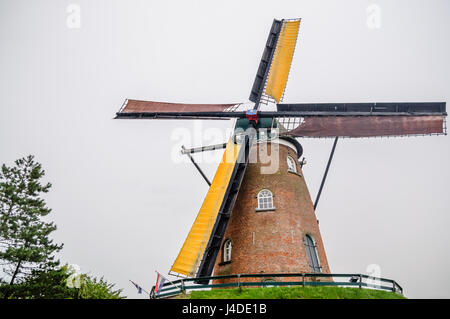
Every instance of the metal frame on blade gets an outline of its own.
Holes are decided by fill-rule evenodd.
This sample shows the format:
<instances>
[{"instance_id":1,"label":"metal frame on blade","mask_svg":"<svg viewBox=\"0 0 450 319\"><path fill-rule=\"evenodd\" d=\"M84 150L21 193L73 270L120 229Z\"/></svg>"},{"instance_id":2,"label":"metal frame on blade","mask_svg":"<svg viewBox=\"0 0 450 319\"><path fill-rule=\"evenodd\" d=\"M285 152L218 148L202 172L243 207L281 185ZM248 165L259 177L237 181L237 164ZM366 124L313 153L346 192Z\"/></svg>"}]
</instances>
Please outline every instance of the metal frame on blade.
<instances>
[{"instance_id":1,"label":"metal frame on blade","mask_svg":"<svg viewBox=\"0 0 450 319\"><path fill-rule=\"evenodd\" d=\"M353 112L303 111L260 111L258 114L258 118L266 118L297 117L320 116L418 116L441 115L447 115L447 112ZM130 112L126 113L118 113L116 118L145 119L221 119L246 118L246 112L166 112L162 113L154 112Z\"/></svg>"},{"instance_id":2,"label":"metal frame on blade","mask_svg":"<svg viewBox=\"0 0 450 319\"><path fill-rule=\"evenodd\" d=\"M268 118L322 116L396 116L447 115L446 108L446 102L410 102L384 103L325 103L277 104L278 111L258 111L258 118ZM116 118L149 119L219 119L242 118L246 118L246 111L210 111L192 112L116 112Z\"/></svg>"},{"instance_id":3,"label":"metal frame on blade","mask_svg":"<svg viewBox=\"0 0 450 319\"><path fill-rule=\"evenodd\" d=\"M256 98L255 105L253 109L254 110L258 110L261 100L264 91L267 83L267 78L271 68L272 60L273 62L273 57L277 47L278 43L279 36L281 32L284 20L278 20L274 19L265 48L263 52L263 55L261 59L260 66L262 61L263 62L264 62L263 57L264 59L264 54L269 46L268 46L274 25L278 24L279 22L279 26L275 36L274 42L274 46L272 48L269 59L267 62L267 66L262 80L261 82L262 84L259 88L258 94ZM257 75L256 74L255 80L255 82L258 77L259 66L258 68Z\"/></svg>"},{"instance_id":4,"label":"metal frame on blade","mask_svg":"<svg viewBox=\"0 0 450 319\"><path fill-rule=\"evenodd\" d=\"M323 113L328 112L337 112L343 114L353 112L359 112L374 113L378 114L383 113L387 113L391 114L400 113L417 114L422 113L432 115L430 114L441 113L446 115L446 102L370 102L368 103L285 103L277 104L277 111L284 112L319 112Z\"/></svg>"}]
</instances>

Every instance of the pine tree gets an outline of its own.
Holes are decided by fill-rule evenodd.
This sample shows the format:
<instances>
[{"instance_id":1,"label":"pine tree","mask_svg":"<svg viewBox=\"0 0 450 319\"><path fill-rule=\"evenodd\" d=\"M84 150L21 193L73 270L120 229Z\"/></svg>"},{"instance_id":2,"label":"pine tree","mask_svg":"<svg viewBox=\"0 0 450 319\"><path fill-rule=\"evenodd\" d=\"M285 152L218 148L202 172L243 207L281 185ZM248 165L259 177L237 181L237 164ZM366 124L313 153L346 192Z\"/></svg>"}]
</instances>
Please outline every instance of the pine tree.
<instances>
[{"instance_id":1,"label":"pine tree","mask_svg":"<svg viewBox=\"0 0 450 319\"><path fill-rule=\"evenodd\" d=\"M51 187L50 183L42 184L40 180L46 174L41 165L34 161L33 155L15 161L15 166L8 167L3 163L0 173L0 262L3 266L3 274L9 277L1 279L11 285L23 281L34 271L39 270L44 271L55 267L60 263L55 258L54 254L64 246L56 244L48 236L57 228L53 222L46 222L42 219L50 213L51 209L47 207L42 195L48 192Z\"/></svg>"}]
</instances>

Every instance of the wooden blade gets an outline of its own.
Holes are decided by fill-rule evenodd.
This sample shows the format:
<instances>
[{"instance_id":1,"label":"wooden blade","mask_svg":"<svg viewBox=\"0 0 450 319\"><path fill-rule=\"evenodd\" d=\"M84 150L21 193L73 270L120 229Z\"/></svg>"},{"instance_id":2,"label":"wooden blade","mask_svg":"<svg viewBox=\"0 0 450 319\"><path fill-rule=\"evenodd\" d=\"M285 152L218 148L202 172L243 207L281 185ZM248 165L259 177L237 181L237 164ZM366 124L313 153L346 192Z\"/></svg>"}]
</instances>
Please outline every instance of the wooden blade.
<instances>
[{"instance_id":1,"label":"wooden blade","mask_svg":"<svg viewBox=\"0 0 450 319\"><path fill-rule=\"evenodd\" d=\"M228 114L223 118L225 119L231 118L230 114L241 104L236 103L232 104L194 104L174 103L150 101L131 100L127 99L124 104L116 115L116 119L121 119L125 118L132 119L195 119L220 118L222 112Z\"/></svg>"},{"instance_id":2,"label":"wooden blade","mask_svg":"<svg viewBox=\"0 0 450 319\"><path fill-rule=\"evenodd\" d=\"M278 104L277 107L280 118L280 123L284 124L287 130L285 134L297 137L365 137L390 136L445 134L446 102L407 102L405 103L332 103L310 104Z\"/></svg>"},{"instance_id":3,"label":"wooden blade","mask_svg":"<svg viewBox=\"0 0 450 319\"><path fill-rule=\"evenodd\" d=\"M423 116L323 116L305 117L298 127L284 134L296 137L362 137L420 135L444 134L444 115L433 115L429 116L425 115Z\"/></svg>"},{"instance_id":4,"label":"wooden blade","mask_svg":"<svg viewBox=\"0 0 450 319\"><path fill-rule=\"evenodd\" d=\"M264 94L272 98L277 102L281 101L286 85L297 40L298 31L301 19L290 19L276 20L276 18L273 22L257 72L250 95L249 100L256 103L254 108L257 109L261 98Z\"/></svg>"},{"instance_id":5,"label":"wooden blade","mask_svg":"<svg viewBox=\"0 0 450 319\"><path fill-rule=\"evenodd\" d=\"M227 190L233 174L239 152L241 146L230 140L225 150L222 161L219 165L218 169L202 205L187 237L174 263L171 268L171 272L191 277L195 276L202 260L214 226L223 202L226 198Z\"/></svg>"},{"instance_id":6,"label":"wooden blade","mask_svg":"<svg viewBox=\"0 0 450 319\"><path fill-rule=\"evenodd\" d=\"M265 93L273 98L278 103L281 99L285 90L296 44L300 23L300 19L296 19L289 21L283 21L282 28L277 43L272 62L271 64L266 86Z\"/></svg>"}]
</instances>

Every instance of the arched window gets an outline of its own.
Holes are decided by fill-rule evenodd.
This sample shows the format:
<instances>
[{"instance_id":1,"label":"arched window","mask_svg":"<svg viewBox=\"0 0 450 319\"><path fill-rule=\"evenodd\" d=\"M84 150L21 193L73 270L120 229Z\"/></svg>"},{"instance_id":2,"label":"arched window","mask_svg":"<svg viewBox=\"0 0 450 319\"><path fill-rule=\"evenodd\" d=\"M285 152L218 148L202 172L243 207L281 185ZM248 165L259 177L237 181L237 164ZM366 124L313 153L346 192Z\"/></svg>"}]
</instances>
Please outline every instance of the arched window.
<instances>
[{"instance_id":1,"label":"arched window","mask_svg":"<svg viewBox=\"0 0 450 319\"><path fill-rule=\"evenodd\" d=\"M258 199L258 209L270 209L274 208L273 203L273 196L272 194L269 190L265 189L264 189L259 192L257 197Z\"/></svg>"},{"instance_id":2,"label":"arched window","mask_svg":"<svg viewBox=\"0 0 450 319\"><path fill-rule=\"evenodd\" d=\"M223 262L227 262L231 261L232 245L232 243L230 239L227 239L224 244L223 247Z\"/></svg>"},{"instance_id":3,"label":"arched window","mask_svg":"<svg viewBox=\"0 0 450 319\"><path fill-rule=\"evenodd\" d=\"M297 172L296 163L294 159L290 156L287 156L287 159L288 171L296 173Z\"/></svg>"},{"instance_id":4,"label":"arched window","mask_svg":"<svg viewBox=\"0 0 450 319\"><path fill-rule=\"evenodd\" d=\"M305 244L309 262L311 272L321 272L321 268L319 262L315 243L313 239L310 235L306 235L304 239Z\"/></svg>"}]
</instances>

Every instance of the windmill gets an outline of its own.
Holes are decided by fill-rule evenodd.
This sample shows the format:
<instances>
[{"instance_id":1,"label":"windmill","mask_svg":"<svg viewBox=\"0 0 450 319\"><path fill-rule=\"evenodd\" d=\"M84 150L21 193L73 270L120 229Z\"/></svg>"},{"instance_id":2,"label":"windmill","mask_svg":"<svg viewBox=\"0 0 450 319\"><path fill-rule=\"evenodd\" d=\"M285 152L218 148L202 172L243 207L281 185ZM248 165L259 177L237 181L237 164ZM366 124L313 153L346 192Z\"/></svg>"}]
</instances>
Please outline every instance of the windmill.
<instances>
[{"instance_id":1,"label":"windmill","mask_svg":"<svg viewBox=\"0 0 450 319\"><path fill-rule=\"evenodd\" d=\"M299 249L298 259L305 259L291 268L298 271L307 271L301 266L308 263L311 270L329 272L314 213L339 136L349 138L446 134L446 102L394 103L323 103L317 104L293 103L281 103L284 93L296 44L301 19L275 19L272 24L249 98L251 104L188 104L133 100L127 99L116 114L116 119L235 119L235 133L229 141L223 144L182 150L186 154L224 148L224 155L213 180L209 181L192 158L194 163L210 186L207 194L183 246L170 271L174 275L200 278L209 276L220 267L228 267L218 253L226 254L231 247L224 241L229 234L234 234L246 258L234 263L231 272L252 270L251 264L267 262L263 250L261 259L251 259L248 254L257 253L257 249L250 251L248 247L255 244L255 231L251 231L270 220L271 230L276 223L280 228L271 232L282 234L277 237L263 237L273 245L277 246L276 239L285 240L283 222L285 205L280 208L280 215L255 215L254 210L250 212L246 204L253 201L255 189L264 187L249 167L249 158L254 147L258 143L272 147L279 145L291 160L290 172L301 178L290 183L285 180L273 180L273 184L286 189L297 182L299 191L292 190L286 198L294 207L288 207L289 220L300 215L302 226L316 232L316 243L307 235L302 237L306 248ZM296 138L324 138L335 138L332 150L316 201L313 205L301 173L302 163L297 162L303 151ZM295 249L288 248L277 256L278 247L273 247L272 259L268 261L276 271L285 269L283 263L289 263L289 254L295 254ZM297 243L295 228L292 232L292 245ZM259 182L251 186L250 175ZM303 194L296 200L291 194ZM319 250L319 256L314 256L314 249ZM291 212L301 206L301 212ZM257 218L265 221L258 224ZM239 224L243 219L247 224ZM296 227L294 222L288 227ZM262 250L270 248L263 246Z\"/></svg>"}]
</instances>

